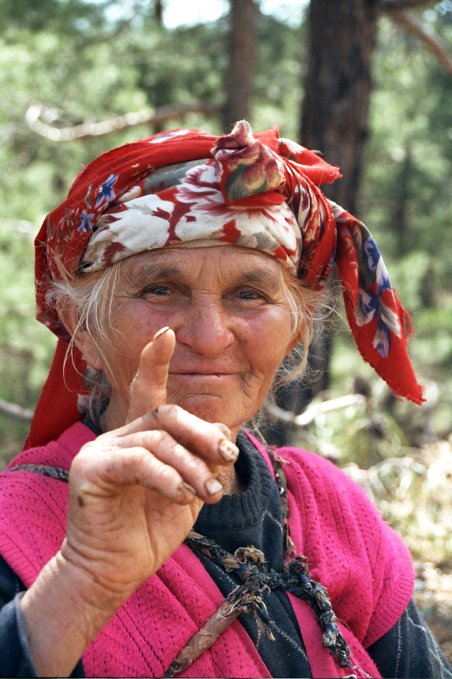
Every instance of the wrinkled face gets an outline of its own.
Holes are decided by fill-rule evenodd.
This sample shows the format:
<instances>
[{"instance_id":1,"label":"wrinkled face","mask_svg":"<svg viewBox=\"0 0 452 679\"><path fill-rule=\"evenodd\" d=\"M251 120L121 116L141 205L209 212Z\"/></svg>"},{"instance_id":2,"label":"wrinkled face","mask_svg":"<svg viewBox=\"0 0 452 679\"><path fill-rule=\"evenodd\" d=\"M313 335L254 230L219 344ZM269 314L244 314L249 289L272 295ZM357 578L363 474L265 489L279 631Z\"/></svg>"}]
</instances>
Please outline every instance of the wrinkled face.
<instances>
[{"instance_id":1,"label":"wrinkled face","mask_svg":"<svg viewBox=\"0 0 452 679\"><path fill-rule=\"evenodd\" d=\"M107 377L113 386L110 408L115 410L115 422L119 425L125 421L128 404L128 389L136 372L141 351L159 329L168 325L176 334L176 349L170 364L167 402L177 404L196 415L212 422L223 422L235 431L256 413L265 398L279 364L296 343L291 338L291 314L284 290L279 265L275 259L261 252L234 246L155 250L130 257L122 262L120 285L115 296L113 308L113 323L116 330L106 351L110 366L114 366L114 375L103 365Z\"/></svg>"}]
</instances>

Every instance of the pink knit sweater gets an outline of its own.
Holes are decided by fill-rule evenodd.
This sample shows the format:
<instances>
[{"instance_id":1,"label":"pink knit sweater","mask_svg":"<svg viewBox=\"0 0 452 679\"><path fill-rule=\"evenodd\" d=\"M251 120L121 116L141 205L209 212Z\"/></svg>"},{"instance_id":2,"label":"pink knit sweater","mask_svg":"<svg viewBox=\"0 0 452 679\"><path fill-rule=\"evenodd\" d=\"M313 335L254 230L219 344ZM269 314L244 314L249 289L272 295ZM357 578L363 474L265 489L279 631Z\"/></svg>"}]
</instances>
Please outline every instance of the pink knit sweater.
<instances>
[{"instance_id":1,"label":"pink knit sweater","mask_svg":"<svg viewBox=\"0 0 452 679\"><path fill-rule=\"evenodd\" d=\"M336 614L343 623L340 628L349 645L356 676L380 676L365 649L388 631L398 620L411 597L413 582L411 559L401 540L381 519L362 491L333 465L312 453L285 447L277 452L287 461L285 468L289 491L289 523L292 537L298 550L309 557L311 576L327 587ZM156 574L137 590L90 645L82 658L87 676L162 676L180 649L214 612L223 600L223 596L200 562L186 546L182 545ZM67 505L67 484L28 471L0 474L0 552L27 587L31 586L44 565L58 550L64 537ZM253 643L240 623L236 620L213 646L180 676L190 677L266 677L270 676ZM314 677L341 677L352 671L340 669L322 644L320 628L308 604L289 594L301 630ZM69 468L72 459L83 444L95 437L82 423L76 423L57 440L44 447L25 451L14 460L13 465L31 463ZM254 441L269 464L265 450Z\"/></svg>"}]
</instances>

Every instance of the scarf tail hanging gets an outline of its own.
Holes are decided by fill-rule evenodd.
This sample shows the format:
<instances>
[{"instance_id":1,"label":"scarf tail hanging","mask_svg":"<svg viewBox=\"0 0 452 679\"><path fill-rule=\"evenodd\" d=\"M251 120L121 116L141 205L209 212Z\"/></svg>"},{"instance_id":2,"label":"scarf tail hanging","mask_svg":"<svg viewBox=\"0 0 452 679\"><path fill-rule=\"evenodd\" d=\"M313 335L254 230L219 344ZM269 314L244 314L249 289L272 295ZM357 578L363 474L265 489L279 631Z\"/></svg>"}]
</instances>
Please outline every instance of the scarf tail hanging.
<instances>
[{"instance_id":1,"label":"scarf tail hanging","mask_svg":"<svg viewBox=\"0 0 452 679\"><path fill-rule=\"evenodd\" d=\"M420 405L423 401L422 388L417 381L408 353L407 345L412 331L411 318L402 305L392 285L382 257L373 238L364 224L337 205L332 202L332 207L337 223L337 242L335 261L338 273L343 289L343 295L347 318L357 346L362 356L395 393Z\"/></svg>"},{"instance_id":2,"label":"scarf tail hanging","mask_svg":"<svg viewBox=\"0 0 452 679\"><path fill-rule=\"evenodd\" d=\"M136 242L135 216L144 204L150 222L140 226L139 251L170 246L176 242L206 238L261 250L299 273L301 284L315 289L323 287L335 260L343 289L347 317L360 353L396 393L420 404L424 400L407 352L410 321L390 283L383 261L373 239L363 224L340 207L329 203L319 187L340 177L340 171L313 152L288 139L280 138L277 128L254 135L247 121L239 121L231 134L218 137L200 131L187 129L173 130L115 148L92 161L76 178L65 200L46 217L35 241L37 318L58 336L67 341L54 301L49 301L48 291L61 277L61 267L76 276L84 266L88 270L98 270L135 252L128 247L128 238ZM40 445L55 437L81 416L77 407L77 394L82 391L84 364L77 351L64 363L65 345L60 339L53 363L36 411L27 445ZM152 176L159 168L176 174L172 183L162 186L152 183ZM98 262L83 261L87 250L100 242ZM184 162L191 166L181 174L180 167ZM122 219L124 226L114 231Z\"/></svg>"}]
</instances>

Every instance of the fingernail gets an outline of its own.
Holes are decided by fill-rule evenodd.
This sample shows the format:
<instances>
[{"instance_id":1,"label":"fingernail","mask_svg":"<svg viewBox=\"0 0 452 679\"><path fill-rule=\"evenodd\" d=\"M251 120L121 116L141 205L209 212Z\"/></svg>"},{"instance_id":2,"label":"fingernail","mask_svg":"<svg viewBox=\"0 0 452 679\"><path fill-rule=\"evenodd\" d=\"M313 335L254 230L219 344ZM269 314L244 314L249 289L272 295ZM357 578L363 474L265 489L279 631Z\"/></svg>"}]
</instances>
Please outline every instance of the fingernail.
<instances>
[{"instance_id":1,"label":"fingernail","mask_svg":"<svg viewBox=\"0 0 452 679\"><path fill-rule=\"evenodd\" d=\"M205 486L206 490L209 495L214 495L223 490L223 486L222 485L218 480L214 478L210 478L205 482Z\"/></svg>"},{"instance_id":2,"label":"fingernail","mask_svg":"<svg viewBox=\"0 0 452 679\"><path fill-rule=\"evenodd\" d=\"M227 462L235 462L239 454L239 450L235 444L226 439L222 439L218 445L218 451L223 459Z\"/></svg>"},{"instance_id":3,"label":"fingernail","mask_svg":"<svg viewBox=\"0 0 452 679\"><path fill-rule=\"evenodd\" d=\"M154 336L153 338L153 342L154 341L159 337L165 333L170 329L169 326L165 326L157 331Z\"/></svg>"}]
</instances>

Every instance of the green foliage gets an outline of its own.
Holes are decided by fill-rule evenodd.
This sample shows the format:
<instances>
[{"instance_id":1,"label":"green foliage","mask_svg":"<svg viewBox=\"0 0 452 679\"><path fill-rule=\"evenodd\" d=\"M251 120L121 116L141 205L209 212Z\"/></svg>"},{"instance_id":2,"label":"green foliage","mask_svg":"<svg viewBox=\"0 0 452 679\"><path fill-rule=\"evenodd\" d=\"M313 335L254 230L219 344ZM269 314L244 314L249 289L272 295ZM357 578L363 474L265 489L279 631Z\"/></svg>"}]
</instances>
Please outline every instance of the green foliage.
<instances>
[{"instance_id":1,"label":"green foliage","mask_svg":"<svg viewBox=\"0 0 452 679\"><path fill-rule=\"evenodd\" d=\"M434 448L431 439L451 436L452 383L449 376L452 365L451 214L452 109L450 105L450 77L443 72L432 54L387 18L382 18L374 63L374 80L366 167L361 193L360 212L379 243L398 292L412 315L415 328L410 350L421 382L427 386L427 405L423 408L392 400L383 384L357 354L345 322L339 319L332 361L331 397L351 392L358 377L369 385L370 400L319 417L299 434L297 443L334 459L365 487L389 522L403 534L416 557L440 562L452 556L449 522L450 448ZM58 128L164 105L204 101L222 103L227 62L227 17L215 22L167 30L155 22L153 1L137 0L0 0L0 23L4 29L0 38L0 277L0 398L33 410L56 340L34 320L33 239L45 214L62 200L76 172L103 150L153 132L149 124L105 137L93 137L69 143L55 144L30 131L25 119L27 108L38 103L46 106L46 121ZM258 21L259 49L251 121L255 129L264 129L278 123L284 136L297 137L308 29L263 14ZM20 449L29 427L25 423L0 414L0 467ZM433 3L431 8L417 17L427 30L438 32L447 46L452 43L449 2ZM219 116L192 115L168 121L168 128L183 125L221 131Z\"/></svg>"},{"instance_id":2,"label":"green foliage","mask_svg":"<svg viewBox=\"0 0 452 679\"><path fill-rule=\"evenodd\" d=\"M426 385L430 395L434 384L436 389L435 408L431 415L431 424L434 434L444 436L450 432L450 390L448 377L452 366L451 320L452 316L451 260L452 232L450 226L452 219L451 199L452 111L450 104L450 75L446 75L432 54L387 18L380 19L379 41L374 62L375 89L372 98L370 126L371 132L360 202L360 212L377 240L390 271L392 282L412 317L414 328L410 351L420 382ZM452 44L452 24L438 3L434 9L418 13L418 19L427 32L436 32L447 47ZM352 365L353 358L346 338L342 337L337 345L333 363L336 389L347 379L346 364L353 374L366 370ZM397 408L406 420L418 420L418 407Z\"/></svg>"},{"instance_id":3,"label":"green foliage","mask_svg":"<svg viewBox=\"0 0 452 679\"><path fill-rule=\"evenodd\" d=\"M54 338L34 320L33 261L32 241L44 214L62 200L77 170L101 152L114 145L153 132L147 125L103 138L91 138L68 144L56 144L32 133L25 121L25 113L30 105L45 104L47 122L57 127L71 126L81 122L101 120L144 108L198 101L222 101L222 84L227 66L226 50L227 20L166 31L154 21L151 2L91 2L87 0L45 0L37 5L33 0L3 1L0 5L0 19L5 29L0 39L0 87L3 94L0 103L0 167L3 175L0 190L0 269L2 277L0 304L2 319L0 330L0 397L33 409L54 345ZM284 133L293 133L298 87L298 46L297 31L269 17L262 17L258 26L263 47L257 84L255 125L260 128L273 124L282 103L288 102L288 113L283 121ZM13 452L25 435L26 425L4 417L0 419L0 450ZM220 121L192 114L183 123L220 132ZM168 127L180 125L180 120L168 121ZM273 83L266 93L269 78Z\"/></svg>"},{"instance_id":4,"label":"green foliage","mask_svg":"<svg viewBox=\"0 0 452 679\"><path fill-rule=\"evenodd\" d=\"M371 126L372 131L362 197L362 211L373 216L373 228L380 231L379 238L396 257L413 250L431 254L438 253L438 246L446 248L452 243L449 226L451 217L450 196L451 192L450 167L452 148L452 111L447 99L450 89L450 77L443 73L430 53L408 38L387 19L382 19L380 26L380 43L374 66L376 86L372 99ZM452 26L446 23L442 27L445 41L452 43Z\"/></svg>"},{"instance_id":5,"label":"green foliage","mask_svg":"<svg viewBox=\"0 0 452 679\"><path fill-rule=\"evenodd\" d=\"M447 442L442 441L424 448L422 452L406 450L404 458L388 459L376 465L369 470L362 470L355 464L349 465L345 470L355 481L362 485L391 526L403 535L415 559L425 560L426 554L429 562L445 562L452 558L452 538L450 530L450 478L452 473L451 448Z\"/></svg>"},{"instance_id":6,"label":"green foliage","mask_svg":"<svg viewBox=\"0 0 452 679\"><path fill-rule=\"evenodd\" d=\"M300 38L300 31L283 24L274 18L261 15L258 26L259 56L259 67L256 75L254 95L255 104L252 123L259 129L270 128L277 122L283 135L290 138L296 138L298 126L298 115L300 104L301 78L304 42Z\"/></svg>"},{"instance_id":7,"label":"green foliage","mask_svg":"<svg viewBox=\"0 0 452 679\"><path fill-rule=\"evenodd\" d=\"M39 325L34 319L33 247L31 225L25 222L3 222L0 234L0 267L3 282L0 299L0 315L2 319L0 326L0 351L1 383L0 398L30 408L34 406L43 382L46 376L50 353L54 342L49 332ZM28 425L3 415L0 419L0 465L17 450L27 433Z\"/></svg>"},{"instance_id":8,"label":"green foliage","mask_svg":"<svg viewBox=\"0 0 452 679\"><path fill-rule=\"evenodd\" d=\"M0 190L0 268L3 283L0 298L2 321L0 332L0 397L33 407L53 347L53 338L33 320L32 238L46 212L62 199L76 171L100 152L116 144L153 132L147 125L123 132L58 145L32 133L25 121L25 112L31 104L44 103L48 122L58 127L110 118L133 110L205 100L223 102L223 80L227 69L227 16L215 22L167 30L155 22L153 4L142 0L42 0L3 0L0 4L0 20L5 28L0 39L0 167L3 175ZM414 320L416 330L411 351L422 382L437 383L440 394L432 425L438 434L450 431L447 414L451 396L446 376L452 364L451 319L452 306L450 249L451 239L450 178L452 114L448 99L451 79L442 72L434 57L393 23L383 17L374 64L375 89L372 100L370 138L360 211L382 247L392 278ZM306 26L299 27L262 14L258 23L259 49L252 120L255 128L266 128L277 122L285 136L297 136L306 44ZM367 434L363 424L364 412L353 412L330 418L325 429L319 421L317 439L330 439L337 448L360 449L365 460ZM352 388L352 376L361 375L385 393L353 349L346 331L339 334L333 358L333 393L344 393ZM452 25L438 7L418 16L427 29L438 31L445 42L450 41ZM168 127L184 124L220 131L219 118L192 114L182 120L169 120ZM397 440L404 420L415 415L400 413L397 406L394 421L387 426ZM14 431L17 423L0 421L0 433Z\"/></svg>"},{"instance_id":9,"label":"green foliage","mask_svg":"<svg viewBox=\"0 0 452 679\"><path fill-rule=\"evenodd\" d=\"M298 434L296 444L308 449L317 451L324 456L342 466L353 463L364 469L368 469L389 457L397 457L404 454L407 443L406 436L396 419L369 404L363 402L350 405L344 408L319 414L312 423Z\"/></svg>"}]
</instances>

